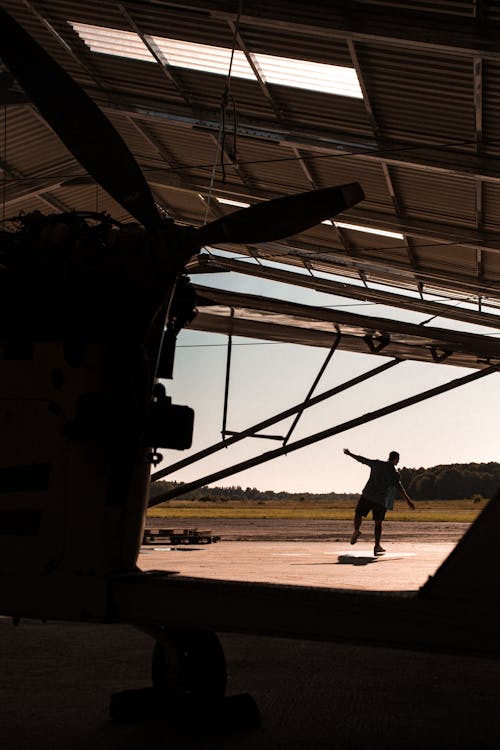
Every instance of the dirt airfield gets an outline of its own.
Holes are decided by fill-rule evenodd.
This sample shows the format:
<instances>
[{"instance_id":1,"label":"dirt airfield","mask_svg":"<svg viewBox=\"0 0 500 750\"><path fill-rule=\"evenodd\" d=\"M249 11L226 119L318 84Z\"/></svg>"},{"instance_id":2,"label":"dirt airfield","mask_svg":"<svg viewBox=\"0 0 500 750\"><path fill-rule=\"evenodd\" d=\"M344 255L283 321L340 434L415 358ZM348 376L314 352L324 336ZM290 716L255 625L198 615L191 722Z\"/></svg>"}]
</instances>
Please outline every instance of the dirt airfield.
<instances>
[{"instance_id":1,"label":"dirt airfield","mask_svg":"<svg viewBox=\"0 0 500 750\"><path fill-rule=\"evenodd\" d=\"M285 541L328 541L337 542L348 541L352 532L352 522L347 521L274 519L211 519L190 517L173 519L159 518L148 518L145 526L153 528L169 528L182 529L187 528L210 529L214 535L220 535L223 541L270 541L274 542ZM417 540L440 543L456 543L470 526L465 523L449 523L409 522L391 521L389 516L384 523L383 542L394 540L411 542ZM373 532L373 522L368 518L362 523L363 539L369 539Z\"/></svg>"}]
</instances>

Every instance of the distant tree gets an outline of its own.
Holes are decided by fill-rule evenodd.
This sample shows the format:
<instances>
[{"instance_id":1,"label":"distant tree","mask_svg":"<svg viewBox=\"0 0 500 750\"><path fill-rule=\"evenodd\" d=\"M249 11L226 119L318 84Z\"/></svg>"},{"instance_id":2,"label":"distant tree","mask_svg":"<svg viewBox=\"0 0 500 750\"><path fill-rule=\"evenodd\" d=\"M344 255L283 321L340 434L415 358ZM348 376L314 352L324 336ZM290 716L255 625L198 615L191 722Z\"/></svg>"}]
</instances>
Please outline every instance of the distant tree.
<instances>
[{"instance_id":1,"label":"distant tree","mask_svg":"<svg viewBox=\"0 0 500 750\"><path fill-rule=\"evenodd\" d=\"M435 498L444 499L460 499L464 490L463 485L463 472L461 472L453 465L448 467L444 467L435 475L433 491Z\"/></svg>"},{"instance_id":2,"label":"distant tree","mask_svg":"<svg viewBox=\"0 0 500 750\"><path fill-rule=\"evenodd\" d=\"M416 500L433 499L434 497L434 491L435 477L430 471L422 474L415 476L407 490L411 496L413 496Z\"/></svg>"}]
</instances>

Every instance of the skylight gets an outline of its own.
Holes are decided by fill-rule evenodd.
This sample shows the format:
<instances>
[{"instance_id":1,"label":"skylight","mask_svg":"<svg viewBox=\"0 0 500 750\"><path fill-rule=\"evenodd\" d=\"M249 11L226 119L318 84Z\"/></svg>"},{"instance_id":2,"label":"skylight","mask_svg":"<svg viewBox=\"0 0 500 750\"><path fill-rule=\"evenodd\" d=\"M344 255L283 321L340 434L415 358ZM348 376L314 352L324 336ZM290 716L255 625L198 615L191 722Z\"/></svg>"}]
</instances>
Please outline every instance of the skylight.
<instances>
[{"instance_id":1,"label":"skylight","mask_svg":"<svg viewBox=\"0 0 500 750\"><path fill-rule=\"evenodd\" d=\"M264 81L268 83L362 99L362 94L356 72L354 68L318 63L306 60L287 58L259 53L250 53L250 57ZM170 66L202 71L227 76L231 63L231 48L194 43L170 38L154 36L147 36L165 62ZM150 62L155 62L155 58L137 33L69 21L70 25L91 50L98 53L112 55ZM257 80L252 68L243 51L235 49L231 67L231 75L238 78Z\"/></svg>"},{"instance_id":2,"label":"skylight","mask_svg":"<svg viewBox=\"0 0 500 750\"><path fill-rule=\"evenodd\" d=\"M244 208L246 208L250 206L250 204L248 203L238 201L224 198L217 197L217 201L222 204L226 204L232 206Z\"/></svg>"},{"instance_id":3,"label":"skylight","mask_svg":"<svg viewBox=\"0 0 500 750\"><path fill-rule=\"evenodd\" d=\"M69 23L75 31L90 49L94 52L140 60L151 62L156 62L154 57L143 42L137 33L111 29L104 27L72 22Z\"/></svg>"},{"instance_id":4,"label":"skylight","mask_svg":"<svg viewBox=\"0 0 500 750\"><path fill-rule=\"evenodd\" d=\"M399 239L404 239L404 235L400 233L369 227L357 225L341 222L333 222L337 227L347 229L353 230L361 232Z\"/></svg>"},{"instance_id":5,"label":"skylight","mask_svg":"<svg viewBox=\"0 0 500 750\"><path fill-rule=\"evenodd\" d=\"M398 239L404 239L404 235L400 233L369 227L342 222L336 222L332 220L325 220L320 223L327 225L357 231Z\"/></svg>"},{"instance_id":6,"label":"skylight","mask_svg":"<svg viewBox=\"0 0 500 750\"><path fill-rule=\"evenodd\" d=\"M258 53L252 55L263 77L266 82L321 92L357 98L362 98L362 94L355 69L351 68L313 62L305 60L286 58Z\"/></svg>"},{"instance_id":7,"label":"skylight","mask_svg":"<svg viewBox=\"0 0 500 750\"><path fill-rule=\"evenodd\" d=\"M337 227L387 237L398 239L404 239L404 235L400 233L369 227L342 222L337 222L330 220L325 220L321 223L329 226L333 225ZM222 197L217 197L216 199L219 203L237 207L246 208L251 204Z\"/></svg>"},{"instance_id":8,"label":"skylight","mask_svg":"<svg viewBox=\"0 0 500 750\"><path fill-rule=\"evenodd\" d=\"M151 38L167 63L172 66L213 73L221 75L227 75L231 61L231 49L227 48L196 43L196 44L174 39L155 36ZM231 69L231 76L248 79L255 79L254 73L244 53L235 49Z\"/></svg>"}]
</instances>

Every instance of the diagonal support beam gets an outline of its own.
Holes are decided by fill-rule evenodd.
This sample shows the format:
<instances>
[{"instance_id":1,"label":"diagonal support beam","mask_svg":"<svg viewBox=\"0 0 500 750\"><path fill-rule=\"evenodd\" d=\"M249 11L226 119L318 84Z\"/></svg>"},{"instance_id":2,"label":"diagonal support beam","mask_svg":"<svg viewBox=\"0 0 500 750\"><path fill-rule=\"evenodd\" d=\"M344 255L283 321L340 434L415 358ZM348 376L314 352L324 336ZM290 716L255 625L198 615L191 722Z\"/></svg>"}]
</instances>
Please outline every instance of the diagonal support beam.
<instances>
[{"instance_id":1,"label":"diagonal support beam","mask_svg":"<svg viewBox=\"0 0 500 750\"><path fill-rule=\"evenodd\" d=\"M134 19L124 6L119 2L117 6L124 18L133 30L140 38L143 43L154 58L161 71L166 78L176 89L180 95L189 106L193 106L193 102L180 77L176 71L164 58L151 37L143 33Z\"/></svg>"},{"instance_id":2,"label":"diagonal support beam","mask_svg":"<svg viewBox=\"0 0 500 750\"><path fill-rule=\"evenodd\" d=\"M294 406L276 415L235 434L228 439L219 442L197 453L159 470L152 475L152 481L158 480L165 476L200 460L247 437L253 436L259 431L277 423L305 408L308 408L363 382L399 364L402 360L394 359L346 382L310 399L305 407L303 403Z\"/></svg>"},{"instance_id":3,"label":"diagonal support beam","mask_svg":"<svg viewBox=\"0 0 500 750\"><path fill-rule=\"evenodd\" d=\"M498 366L493 366L459 378L406 399L404 399L361 416L294 442L287 446L269 451L259 456L252 458L198 479L162 493L150 499L150 507L154 506L198 488L214 482L295 451L382 417L462 386L498 371Z\"/></svg>"},{"instance_id":4,"label":"diagonal support beam","mask_svg":"<svg viewBox=\"0 0 500 750\"><path fill-rule=\"evenodd\" d=\"M309 390L304 402L302 409L297 414L292 424L283 441L283 445L287 444L292 434L304 411L307 407L318 384L341 340L341 334L337 331L333 344L324 361L312 385Z\"/></svg>"},{"instance_id":5,"label":"diagonal support beam","mask_svg":"<svg viewBox=\"0 0 500 750\"><path fill-rule=\"evenodd\" d=\"M232 326L234 318L234 308L230 308L230 315L231 323L227 346L226 370L224 396L223 415L221 434L224 439L226 433L227 419L229 395L230 376L232 356L232 342L233 338L232 333Z\"/></svg>"}]
</instances>

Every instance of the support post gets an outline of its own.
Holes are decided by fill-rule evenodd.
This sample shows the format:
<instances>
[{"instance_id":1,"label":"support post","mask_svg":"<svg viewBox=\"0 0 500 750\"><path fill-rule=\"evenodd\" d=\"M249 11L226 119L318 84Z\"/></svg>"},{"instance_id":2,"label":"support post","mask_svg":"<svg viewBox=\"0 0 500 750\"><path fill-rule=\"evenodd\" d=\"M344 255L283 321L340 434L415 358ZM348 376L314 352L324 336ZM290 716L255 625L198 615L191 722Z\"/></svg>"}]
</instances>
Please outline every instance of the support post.
<instances>
[{"instance_id":1,"label":"support post","mask_svg":"<svg viewBox=\"0 0 500 750\"><path fill-rule=\"evenodd\" d=\"M224 440L226 433L229 387L232 350L232 332L234 316L234 308L230 307L230 332L228 336L227 356L226 363L226 371L224 397L223 416L221 435Z\"/></svg>"},{"instance_id":2,"label":"support post","mask_svg":"<svg viewBox=\"0 0 500 750\"><path fill-rule=\"evenodd\" d=\"M310 389L305 399L301 409L298 412L290 428L283 441L283 447L287 444L295 428L310 400L322 376L341 340L341 334L337 331L333 344Z\"/></svg>"}]
</instances>

